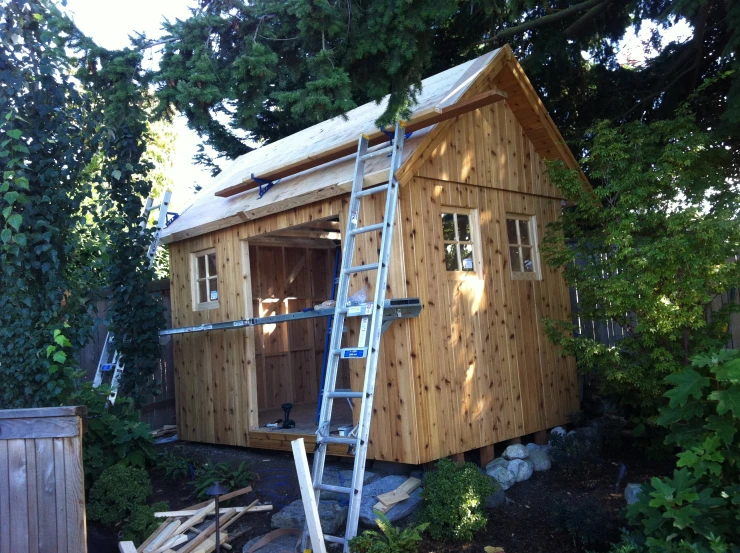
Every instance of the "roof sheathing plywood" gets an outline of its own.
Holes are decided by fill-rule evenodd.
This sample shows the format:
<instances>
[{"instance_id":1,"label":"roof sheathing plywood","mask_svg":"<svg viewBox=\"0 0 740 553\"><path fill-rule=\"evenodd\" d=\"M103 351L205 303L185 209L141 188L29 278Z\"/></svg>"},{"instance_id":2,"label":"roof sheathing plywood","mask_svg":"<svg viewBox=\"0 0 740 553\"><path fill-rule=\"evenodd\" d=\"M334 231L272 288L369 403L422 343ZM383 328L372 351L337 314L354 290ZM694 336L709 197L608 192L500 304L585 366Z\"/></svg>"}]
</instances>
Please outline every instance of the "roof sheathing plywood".
<instances>
[{"instance_id":1,"label":"roof sheathing plywood","mask_svg":"<svg viewBox=\"0 0 740 553\"><path fill-rule=\"evenodd\" d=\"M248 153L236 160L202 191L185 213L163 232L161 241L165 244L189 238L342 194L350 191L355 159L354 154L282 179L260 200L256 189L228 197L218 197L215 193L246 181L253 172L257 177L279 169L298 165L313 157L324 155L330 150L346 147L347 140L356 140L360 134L376 131L374 122L384 109L384 104L369 103L347 113L347 119L335 118ZM424 87L412 115L412 120L433 110L438 112L497 86L508 94L507 102L540 155L546 159L563 159L570 168L579 168L577 163L509 47L505 47L424 80ZM453 118L417 132L406 141L403 164L397 175L402 184L406 183L458 118ZM365 187L387 182L389 159L382 157L369 160L366 165Z\"/></svg>"}]
</instances>

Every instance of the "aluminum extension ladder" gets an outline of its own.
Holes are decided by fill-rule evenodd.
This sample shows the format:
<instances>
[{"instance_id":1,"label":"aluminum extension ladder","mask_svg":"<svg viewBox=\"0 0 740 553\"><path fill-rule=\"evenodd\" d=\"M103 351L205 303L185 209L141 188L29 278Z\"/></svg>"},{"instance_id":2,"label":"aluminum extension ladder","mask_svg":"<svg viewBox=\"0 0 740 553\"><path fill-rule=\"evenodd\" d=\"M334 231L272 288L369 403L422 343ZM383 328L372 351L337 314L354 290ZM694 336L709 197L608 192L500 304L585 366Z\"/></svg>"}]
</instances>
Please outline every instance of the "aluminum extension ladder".
<instances>
[{"instance_id":1,"label":"aluminum extension ladder","mask_svg":"<svg viewBox=\"0 0 740 553\"><path fill-rule=\"evenodd\" d=\"M99 387L110 374L110 393L107 399L111 405L115 403L122 374L125 368L123 360L115 345L115 339L112 333L108 332L104 343L93 384L93 388ZM159 210L152 241L147 251L146 255L149 260L149 268L153 265L160 239L161 233L167 223L168 210L172 193L166 189L159 204L154 205L151 196L146 202L140 227L142 234L146 231L150 215L154 210Z\"/></svg>"},{"instance_id":2,"label":"aluminum extension ladder","mask_svg":"<svg viewBox=\"0 0 740 553\"><path fill-rule=\"evenodd\" d=\"M348 213L349 213L330 344L329 357L324 384L312 473L312 479L317 506L321 490L347 494L349 498L349 510L344 537L324 535L324 541L343 545L344 553L349 551L348 542L356 535L361 502L380 343L392 240L398 201L399 187L395 174L401 166L405 135L405 124L398 121L390 146L368 153L369 138L365 135L360 136ZM322 484L327 450L329 444L347 445L355 453L351 487ZM330 423L334 399L361 399L359 422L349 436L330 436ZM362 391L336 389L339 360L366 358L364 382ZM347 302L351 275L377 270L373 302L349 306ZM352 266L356 235L381 231L378 263ZM369 158L388 155L390 151L391 159L388 184L363 190L365 162ZM382 222L358 227L361 198L386 191L385 213ZM342 348L341 343L346 317L362 316L357 348ZM306 550L309 539L308 529L304 528L301 550Z\"/></svg>"}]
</instances>

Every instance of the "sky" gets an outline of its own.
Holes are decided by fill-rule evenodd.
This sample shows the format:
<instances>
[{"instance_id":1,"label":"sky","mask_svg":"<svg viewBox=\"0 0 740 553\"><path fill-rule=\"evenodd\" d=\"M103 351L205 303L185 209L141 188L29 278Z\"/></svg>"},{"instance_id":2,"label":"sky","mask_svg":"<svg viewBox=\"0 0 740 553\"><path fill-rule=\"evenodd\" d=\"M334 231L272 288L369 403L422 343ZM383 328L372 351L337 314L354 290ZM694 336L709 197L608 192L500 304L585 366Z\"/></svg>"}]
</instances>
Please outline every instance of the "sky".
<instances>
[{"instance_id":1,"label":"sky","mask_svg":"<svg viewBox=\"0 0 740 553\"><path fill-rule=\"evenodd\" d=\"M162 35L161 24L164 19L186 19L190 14L190 7L197 7L197 0L67 0L66 12L72 17L80 30L93 39L99 45L109 49L119 49L129 44L129 35L141 31L149 38L156 38ZM173 121L176 137L175 150L170 175L175 184L173 191L173 209L177 210L192 201L192 188L194 184L205 185L211 178L209 172L194 164L192 158L197 151L199 139L195 133L187 128L185 118L181 116ZM649 36L654 25L646 24L637 34L632 30L628 31L620 47L619 63L642 63L650 53L644 50L643 43ZM662 34L663 41L680 40L690 35L690 28L685 24L679 23ZM156 55L150 52L150 63L156 63Z\"/></svg>"}]
</instances>

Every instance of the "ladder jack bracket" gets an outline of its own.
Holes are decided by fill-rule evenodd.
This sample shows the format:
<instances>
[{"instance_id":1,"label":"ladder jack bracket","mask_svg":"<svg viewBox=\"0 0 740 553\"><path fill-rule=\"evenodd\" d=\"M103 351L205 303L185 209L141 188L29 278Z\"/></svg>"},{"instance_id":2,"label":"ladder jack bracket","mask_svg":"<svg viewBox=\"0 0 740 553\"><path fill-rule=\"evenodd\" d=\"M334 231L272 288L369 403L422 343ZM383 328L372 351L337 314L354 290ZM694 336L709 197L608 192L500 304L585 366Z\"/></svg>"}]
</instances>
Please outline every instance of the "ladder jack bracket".
<instances>
[{"instance_id":1,"label":"ladder jack bracket","mask_svg":"<svg viewBox=\"0 0 740 553\"><path fill-rule=\"evenodd\" d=\"M275 182L269 180L263 179L256 177L253 172L251 175L251 179L259 185L259 190L258 199L261 199L279 180Z\"/></svg>"}]
</instances>

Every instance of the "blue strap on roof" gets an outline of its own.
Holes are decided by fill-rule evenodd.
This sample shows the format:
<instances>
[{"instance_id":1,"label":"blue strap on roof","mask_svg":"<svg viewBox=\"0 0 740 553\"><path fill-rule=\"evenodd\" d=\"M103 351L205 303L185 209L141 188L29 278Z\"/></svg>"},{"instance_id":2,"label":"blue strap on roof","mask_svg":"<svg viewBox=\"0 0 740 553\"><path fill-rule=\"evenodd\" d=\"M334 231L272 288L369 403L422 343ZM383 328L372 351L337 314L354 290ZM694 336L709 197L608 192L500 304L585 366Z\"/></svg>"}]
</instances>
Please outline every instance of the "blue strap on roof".
<instances>
[{"instance_id":1,"label":"blue strap on roof","mask_svg":"<svg viewBox=\"0 0 740 553\"><path fill-rule=\"evenodd\" d=\"M394 134L394 132L388 131L382 128L378 128L380 129L378 130L387 136L389 140L390 146L393 146ZM405 139L408 139L413 133L413 131L412 131L405 134ZM389 153L387 157L391 157L391 153L390 155Z\"/></svg>"}]
</instances>

